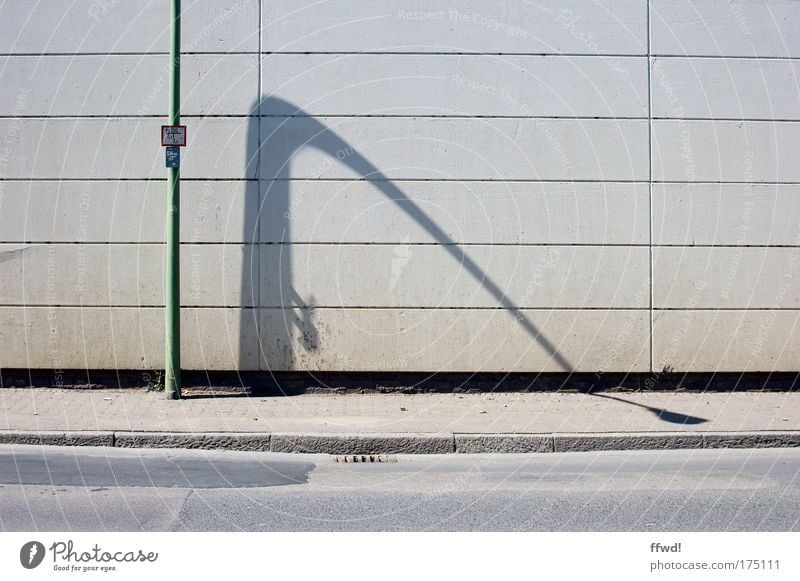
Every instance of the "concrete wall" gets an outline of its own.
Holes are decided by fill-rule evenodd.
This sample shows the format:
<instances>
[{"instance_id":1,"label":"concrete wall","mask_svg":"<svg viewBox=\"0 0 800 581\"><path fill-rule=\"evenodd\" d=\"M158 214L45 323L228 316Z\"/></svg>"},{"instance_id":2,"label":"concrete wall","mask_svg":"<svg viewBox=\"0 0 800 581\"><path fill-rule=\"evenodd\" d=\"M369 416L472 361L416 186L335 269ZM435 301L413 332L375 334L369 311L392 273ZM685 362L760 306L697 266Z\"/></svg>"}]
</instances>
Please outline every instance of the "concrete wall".
<instances>
[{"instance_id":1,"label":"concrete wall","mask_svg":"<svg viewBox=\"0 0 800 581\"><path fill-rule=\"evenodd\" d=\"M183 363L189 369L269 369L403 371L799 371L800 256L800 2L785 0L648 0L431 1L184 0L182 108L190 145L183 151L182 242ZM157 368L163 366L163 257L165 169L158 129L166 114L168 18L166 2L44 1L1 3L0 10L0 368Z\"/></svg>"}]
</instances>

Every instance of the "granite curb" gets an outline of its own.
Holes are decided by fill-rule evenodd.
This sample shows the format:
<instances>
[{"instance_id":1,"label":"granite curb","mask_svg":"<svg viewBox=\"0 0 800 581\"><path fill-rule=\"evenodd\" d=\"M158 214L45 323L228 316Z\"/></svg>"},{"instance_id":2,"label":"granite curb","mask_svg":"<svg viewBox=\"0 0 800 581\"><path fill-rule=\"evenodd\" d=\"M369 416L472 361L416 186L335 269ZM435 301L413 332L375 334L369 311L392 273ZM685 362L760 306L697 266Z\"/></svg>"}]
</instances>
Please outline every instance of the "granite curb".
<instances>
[{"instance_id":1,"label":"granite curb","mask_svg":"<svg viewBox=\"0 0 800 581\"><path fill-rule=\"evenodd\" d=\"M800 431L695 432L597 433L351 433L302 433L175 432L95 431L28 431L0 430L0 444L82 446L95 446L129 448L156 448L201 449L328 454L436 454L459 453L534 453L649 450L800 447Z\"/></svg>"}]
</instances>

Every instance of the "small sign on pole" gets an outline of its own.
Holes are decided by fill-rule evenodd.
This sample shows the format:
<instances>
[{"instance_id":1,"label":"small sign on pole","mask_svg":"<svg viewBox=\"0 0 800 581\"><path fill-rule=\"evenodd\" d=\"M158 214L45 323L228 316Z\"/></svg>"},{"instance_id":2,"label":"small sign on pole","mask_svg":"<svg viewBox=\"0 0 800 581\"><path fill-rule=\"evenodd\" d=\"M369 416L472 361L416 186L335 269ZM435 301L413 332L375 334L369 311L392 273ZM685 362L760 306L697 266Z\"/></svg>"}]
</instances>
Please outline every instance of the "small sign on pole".
<instances>
[{"instance_id":1,"label":"small sign on pole","mask_svg":"<svg viewBox=\"0 0 800 581\"><path fill-rule=\"evenodd\" d=\"M181 147L186 146L186 126L182 125L161 125L161 142L162 146L176 146Z\"/></svg>"},{"instance_id":2,"label":"small sign on pole","mask_svg":"<svg viewBox=\"0 0 800 581\"><path fill-rule=\"evenodd\" d=\"M180 168L180 148L176 146L167 146L166 149L166 168Z\"/></svg>"}]
</instances>

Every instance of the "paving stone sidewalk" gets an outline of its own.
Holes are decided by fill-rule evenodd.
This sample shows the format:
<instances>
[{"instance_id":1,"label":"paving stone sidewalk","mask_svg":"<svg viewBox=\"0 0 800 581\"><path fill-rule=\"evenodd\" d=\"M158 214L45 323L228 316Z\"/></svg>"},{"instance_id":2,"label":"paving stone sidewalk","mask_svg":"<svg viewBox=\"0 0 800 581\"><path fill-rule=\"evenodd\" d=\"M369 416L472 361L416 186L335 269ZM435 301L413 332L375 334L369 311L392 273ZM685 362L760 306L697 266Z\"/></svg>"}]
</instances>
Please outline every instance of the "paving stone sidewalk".
<instances>
[{"instance_id":1,"label":"paving stone sidewalk","mask_svg":"<svg viewBox=\"0 0 800 581\"><path fill-rule=\"evenodd\" d=\"M190 393L181 401L166 401L160 393L141 390L0 389L0 443L76 443L124 446L202 447L338 453L560 451L568 450L739 446L800 446L800 393L774 392L703 393L691 392L516 393L444 394L309 394L279 397L255 397Z\"/></svg>"}]
</instances>

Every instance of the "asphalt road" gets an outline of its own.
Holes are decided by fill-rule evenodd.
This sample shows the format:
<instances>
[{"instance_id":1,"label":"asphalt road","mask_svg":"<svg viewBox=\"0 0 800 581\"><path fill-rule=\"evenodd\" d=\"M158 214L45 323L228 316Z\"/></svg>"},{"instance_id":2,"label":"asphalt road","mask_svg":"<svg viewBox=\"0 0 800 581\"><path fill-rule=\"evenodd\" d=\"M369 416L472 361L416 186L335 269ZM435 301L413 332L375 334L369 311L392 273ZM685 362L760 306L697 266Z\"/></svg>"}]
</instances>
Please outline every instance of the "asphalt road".
<instances>
[{"instance_id":1,"label":"asphalt road","mask_svg":"<svg viewBox=\"0 0 800 581\"><path fill-rule=\"evenodd\" d=\"M278 530L285 531L417 530L518 531L800 531L800 449L572 453L574 454L398 456L395 463L337 463L329 456L178 450L137 450L11 446L0 446L0 529L8 531L35 530L60 531Z\"/></svg>"}]
</instances>

